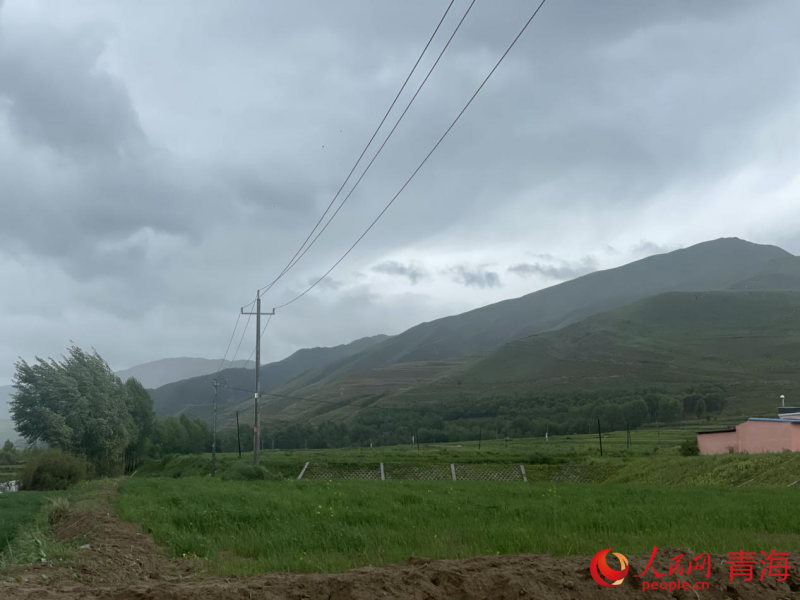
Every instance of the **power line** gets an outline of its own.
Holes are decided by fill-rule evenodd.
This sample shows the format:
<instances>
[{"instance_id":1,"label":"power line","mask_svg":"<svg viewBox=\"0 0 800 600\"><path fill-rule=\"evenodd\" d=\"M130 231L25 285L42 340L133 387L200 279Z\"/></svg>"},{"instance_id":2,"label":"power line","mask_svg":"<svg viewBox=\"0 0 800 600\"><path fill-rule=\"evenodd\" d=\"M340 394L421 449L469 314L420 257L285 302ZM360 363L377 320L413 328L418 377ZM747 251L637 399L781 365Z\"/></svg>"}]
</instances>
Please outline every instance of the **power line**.
<instances>
[{"instance_id":1,"label":"power line","mask_svg":"<svg viewBox=\"0 0 800 600\"><path fill-rule=\"evenodd\" d=\"M439 30L450 10L455 0L451 0L445 11L412 68L374 132L347 176L331 201L307 237L281 272L272 282L259 289L263 292L268 290L290 270L299 259L298 256L330 210L360 163L397 102L409 81Z\"/></svg>"},{"instance_id":2,"label":"power line","mask_svg":"<svg viewBox=\"0 0 800 600\"><path fill-rule=\"evenodd\" d=\"M248 318L246 322L236 350L227 368L231 368L234 362L236 357L238 354L242 344L250 322L252 315L248 315Z\"/></svg>"},{"instance_id":3,"label":"power line","mask_svg":"<svg viewBox=\"0 0 800 600\"><path fill-rule=\"evenodd\" d=\"M225 361L228 355L232 342L234 338L242 315L239 313L236 320L235 325L224 354L220 362L220 364L215 374L216 375L221 371Z\"/></svg>"},{"instance_id":4,"label":"power line","mask_svg":"<svg viewBox=\"0 0 800 600\"><path fill-rule=\"evenodd\" d=\"M333 271L349 254L367 234L405 189L438 148L469 107L479 93L514 46L536 16L547 0L542 0L508 47L456 117L429 152L394 196L368 227L350 247L324 274L305 290L289 301L276 307L283 308L297 301L310 291Z\"/></svg>"},{"instance_id":5,"label":"power line","mask_svg":"<svg viewBox=\"0 0 800 600\"><path fill-rule=\"evenodd\" d=\"M324 232L358 187L396 130L437 66L477 0L471 2L433 64L389 133L353 186L329 219L305 249L291 261L289 265L279 277L265 288L270 289L276 281L297 264Z\"/></svg>"}]
</instances>

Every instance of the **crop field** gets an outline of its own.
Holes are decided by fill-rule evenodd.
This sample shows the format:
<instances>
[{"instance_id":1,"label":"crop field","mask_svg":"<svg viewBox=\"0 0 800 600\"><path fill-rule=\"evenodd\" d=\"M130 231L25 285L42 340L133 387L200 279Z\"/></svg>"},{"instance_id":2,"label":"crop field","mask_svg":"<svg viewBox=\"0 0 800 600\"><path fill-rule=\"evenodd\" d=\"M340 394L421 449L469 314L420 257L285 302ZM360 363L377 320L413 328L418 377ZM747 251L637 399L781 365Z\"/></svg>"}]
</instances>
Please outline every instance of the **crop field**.
<instances>
[{"instance_id":1,"label":"crop field","mask_svg":"<svg viewBox=\"0 0 800 600\"><path fill-rule=\"evenodd\" d=\"M800 550L800 524L793 518L798 491L788 488L737 488L570 484L561 485L470 482L453 483L336 481L266 482L225 481L207 478L165 479L126 480L116 501L120 518L138 522L175 556L194 555L208 560L208 571L229 577L271 571L339 571L366 565L382 565L415 556L448 557L535 552L563 555L596 553L598 548L615 547L626 553L648 554L652 546L690 548L699 552L726 552L734 548Z\"/></svg>"},{"instance_id":2,"label":"crop field","mask_svg":"<svg viewBox=\"0 0 800 600\"><path fill-rule=\"evenodd\" d=\"M21 526L34 522L49 501L53 494L46 492L15 492L0 494L0 548L5 550Z\"/></svg>"},{"instance_id":3,"label":"crop field","mask_svg":"<svg viewBox=\"0 0 800 600\"><path fill-rule=\"evenodd\" d=\"M574 435L570 436L550 436L547 442L544 438L502 439L448 443L375 447L315 450L264 450L261 455L261 465L288 478L296 477L306 462L332 464L357 465L381 463L407 465L446 464L452 463L471 464L593 464L600 458L598 435ZM603 433L603 462L620 465L628 459L657 456L677 456L680 443L694 436L695 431L704 426L687 425L666 429L639 429L631 432L631 444L628 448L626 432ZM177 456L149 463L138 469L137 476L164 475L176 477L197 476L208 474L210 465L210 454ZM237 453L218 453L219 468L224 471L239 460ZM243 453L243 460L249 460L251 453Z\"/></svg>"}]
</instances>

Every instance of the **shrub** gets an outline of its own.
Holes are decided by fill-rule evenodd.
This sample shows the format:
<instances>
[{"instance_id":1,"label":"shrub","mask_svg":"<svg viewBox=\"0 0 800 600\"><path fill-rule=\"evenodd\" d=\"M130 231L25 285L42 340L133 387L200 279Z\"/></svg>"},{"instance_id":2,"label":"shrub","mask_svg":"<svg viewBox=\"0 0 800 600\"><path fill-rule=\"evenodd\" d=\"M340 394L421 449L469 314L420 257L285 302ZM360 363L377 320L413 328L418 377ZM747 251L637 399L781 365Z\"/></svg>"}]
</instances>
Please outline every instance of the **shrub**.
<instances>
[{"instance_id":1,"label":"shrub","mask_svg":"<svg viewBox=\"0 0 800 600\"><path fill-rule=\"evenodd\" d=\"M51 449L27 463L21 474L20 483L20 489L27 490L63 490L84 479L86 475L85 461L59 450Z\"/></svg>"},{"instance_id":2,"label":"shrub","mask_svg":"<svg viewBox=\"0 0 800 600\"><path fill-rule=\"evenodd\" d=\"M681 443L679 451L682 456L695 456L699 455L699 449L696 438L690 438Z\"/></svg>"},{"instance_id":3,"label":"shrub","mask_svg":"<svg viewBox=\"0 0 800 600\"><path fill-rule=\"evenodd\" d=\"M53 526L64 520L69 515L70 509L69 501L63 497L58 497L51 500L51 503L48 514L48 523Z\"/></svg>"},{"instance_id":4,"label":"shrub","mask_svg":"<svg viewBox=\"0 0 800 600\"><path fill-rule=\"evenodd\" d=\"M280 480L283 478L280 473L268 470L262 466L255 466L244 461L239 461L228 470L222 474L222 478L228 480Z\"/></svg>"}]
</instances>

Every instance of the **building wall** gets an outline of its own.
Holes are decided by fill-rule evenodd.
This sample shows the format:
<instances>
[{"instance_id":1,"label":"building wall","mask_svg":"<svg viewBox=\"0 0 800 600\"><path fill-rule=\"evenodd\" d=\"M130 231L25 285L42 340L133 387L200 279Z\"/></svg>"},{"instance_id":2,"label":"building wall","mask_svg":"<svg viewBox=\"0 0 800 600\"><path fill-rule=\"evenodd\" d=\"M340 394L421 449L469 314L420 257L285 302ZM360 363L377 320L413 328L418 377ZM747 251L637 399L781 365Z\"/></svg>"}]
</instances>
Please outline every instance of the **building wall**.
<instances>
[{"instance_id":1,"label":"building wall","mask_svg":"<svg viewBox=\"0 0 800 600\"><path fill-rule=\"evenodd\" d=\"M718 454L724 454L732 452L738 452L738 440L736 431L724 432L701 434L697 436L699 450L701 455Z\"/></svg>"},{"instance_id":2,"label":"building wall","mask_svg":"<svg viewBox=\"0 0 800 600\"><path fill-rule=\"evenodd\" d=\"M793 449L794 443L794 429L800 426L789 423L781 423L773 421L747 421L737 426L736 430L738 441L739 452L757 453L780 452Z\"/></svg>"},{"instance_id":3,"label":"building wall","mask_svg":"<svg viewBox=\"0 0 800 600\"><path fill-rule=\"evenodd\" d=\"M796 425L792 427L792 450L800 453L800 425Z\"/></svg>"}]
</instances>

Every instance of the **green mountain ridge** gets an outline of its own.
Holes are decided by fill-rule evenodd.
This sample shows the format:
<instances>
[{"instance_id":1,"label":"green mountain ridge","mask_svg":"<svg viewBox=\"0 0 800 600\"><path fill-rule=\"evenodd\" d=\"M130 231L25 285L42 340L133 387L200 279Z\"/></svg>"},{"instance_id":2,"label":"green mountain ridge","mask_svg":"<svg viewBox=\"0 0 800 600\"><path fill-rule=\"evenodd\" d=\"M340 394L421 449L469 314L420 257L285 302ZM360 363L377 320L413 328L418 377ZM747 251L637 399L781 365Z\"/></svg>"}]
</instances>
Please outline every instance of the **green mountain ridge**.
<instances>
[{"instance_id":1,"label":"green mountain ridge","mask_svg":"<svg viewBox=\"0 0 800 600\"><path fill-rule=\"evenodd\" d=\"M669 291L698 291L723 290L736 285L751 285L757 288L767 280L773 289L778 277L800 272L800 259L775 246L761 245L734 238L722 238L664 254L656 255L615 268L596 272L513 299L506 300L464 313L420 324L373 347L368 351L306 375L295 385L283 387L281 391L296 392L329 382L344 375L399 363L428 361L480 355L511 341L541 332L560 328L592 315L619 307L653 295Z\"/></svg>"},{"instance_id":2,"label":"green mountain ridge","mask_svg":"<svg viewBox=\"0 0 800 600\"><path fill-rule=\"evenodd\" d=\"M376 335L333 347L322 347L303 349L297 351L285 359L262 366L260 372L262 389L269 389L280 385L305 372L363 351L373 345L386 339L386 335ZM207 418L210 414L213 389L207 376L200 376L168 384L151 391L157 416L163 416L185 412L193 416L197 415ZM218 401L221 407L221 412L230 412L236 409L225 405L232 402L236 404L247 398L253 398L254 370L242 368L228 368L219 372L216 377L226 380L226 385L218 387Z\"/></svg>"},{"instance_id":3,"label":"green mountain ridge","mask_svg":"<svg viewBox=\"0 0 800 600\"><path fill-rule=\"evenodd\" d=\"M330 386L322 387L310 400L298 400L284 405L275 417L301 422L348 421L363 408L413 408L425 413L425 407L449 407L455 414L462 405L466 413L476 401L483 405L518 398L617 390L621 393L655 387L678 391L697 385L724 385L728 390L734 414L774 414L781 393L789 395L800 383L800 292L786 291L718 291L710 292L669 292L587 318L570 326L509 342L482 358L456 365L436 378L387 393L377 391L370 399L354 397L352 403L317 404L314 400L331 398Z\"/></svg>"}]
</instances>

